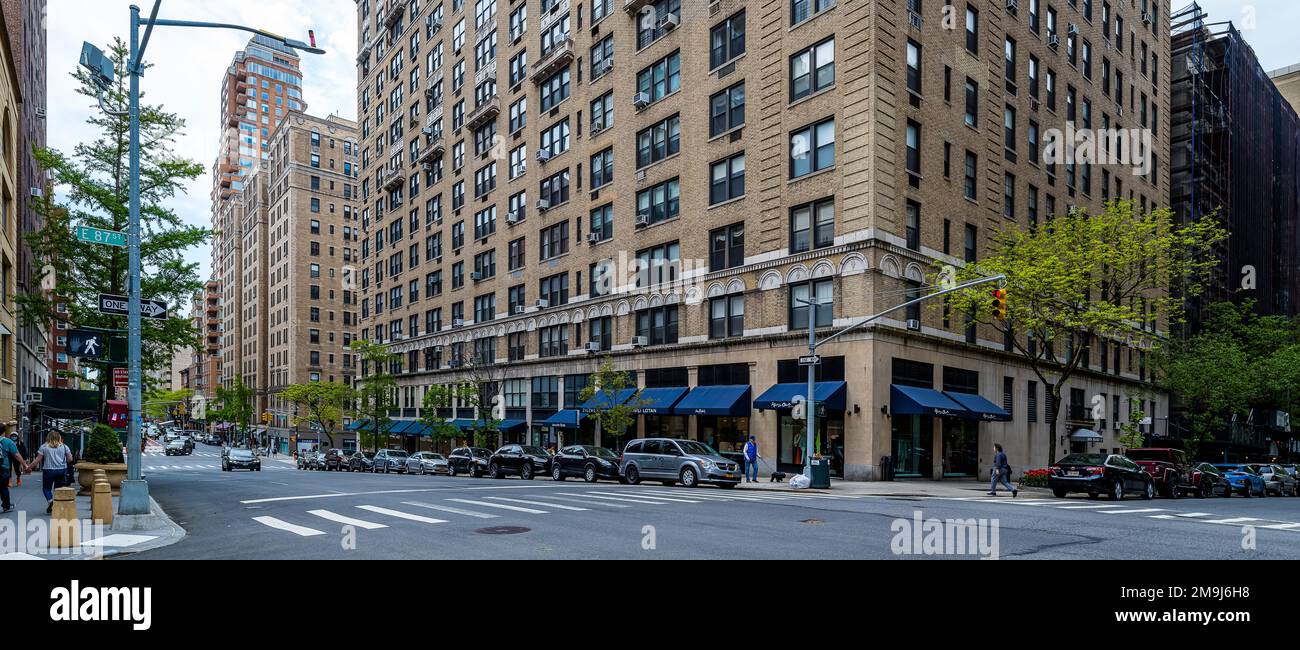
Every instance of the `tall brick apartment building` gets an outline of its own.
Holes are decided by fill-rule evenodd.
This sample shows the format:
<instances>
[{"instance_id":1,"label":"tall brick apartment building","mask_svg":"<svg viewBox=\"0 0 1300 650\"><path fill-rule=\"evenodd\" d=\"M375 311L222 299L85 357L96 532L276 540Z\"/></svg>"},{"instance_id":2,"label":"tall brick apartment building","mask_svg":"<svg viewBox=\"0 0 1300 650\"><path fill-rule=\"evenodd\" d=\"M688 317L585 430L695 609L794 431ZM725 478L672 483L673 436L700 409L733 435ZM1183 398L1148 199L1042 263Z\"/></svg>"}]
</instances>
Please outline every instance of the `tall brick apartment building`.
<instances>
[{"instance_id":1,"label":"tall brick apartment building","mask_svg":"<svg viewBox=\"0 0 1300 650\"><path fill-rule=\"evenodd\" d=\"M1128 197L1143 208L1168 205L1169 34L1165 2L1122 0L971 0L950 8L934 0L462 0L358 1L358 111L361 134L361 335L398 351L399 421L415 419L427 386L483 378L505 401L504 439L542 444L616 444L582 417L578 393L603 356L633 373L643 390L636 434L696 438L729 453L754 434L764 455L791 469L802 463L802 423L790 418L791 398L804 393L800 366L810 318L824 335L921 293L936 262L958 265L980 258L991 233L1010 220L1027 225L1078 206L1097 210L1107 198ZM975 328L936 307L896 314L820 350L818 439L836 474L853 479L879 478L881 456L894 456L899 477L978 476L998 440L1020 468L1047 464L1046 389L992 329ZM1066 386L1059 449L1111 449L1131 406L1162 420L1168 401L1150 392L1143 352L1113 345L1091 351L1088 370ZM1137 177L1128 167L1047 165L1039 153L1048 129L1064 129L1068 119L1081 128L1150 128L1156 171ZM1066 438L1075 428L1094 426L1090 407L1098 394L1106 403L1100 441ZM935 399L955 404L960 417L936 416ZM827 303L812 314L796 300L811 295ZM462 407L444 416L474 417Z\"/></svg>"}]
</instances>

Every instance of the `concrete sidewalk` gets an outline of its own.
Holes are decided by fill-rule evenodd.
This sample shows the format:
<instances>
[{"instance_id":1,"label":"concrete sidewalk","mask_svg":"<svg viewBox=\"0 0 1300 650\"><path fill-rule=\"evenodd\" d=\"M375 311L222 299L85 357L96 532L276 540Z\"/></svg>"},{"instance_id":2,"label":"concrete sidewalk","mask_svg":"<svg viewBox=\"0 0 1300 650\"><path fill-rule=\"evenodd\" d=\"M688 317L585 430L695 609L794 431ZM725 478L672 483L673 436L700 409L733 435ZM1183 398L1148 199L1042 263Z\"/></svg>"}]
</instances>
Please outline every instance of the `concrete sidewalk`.
<instances>
[{"instance_id":1,"label":"concrete sidewalk","mask_svg":"<svg viewBox=\"0 0 1300 650\"><path fill-rule=\"evenodd\" d=\"M830 489L807 489L797 490L789 486L789 475L784 483L770 482L764 479L757 482L743 482L736 486L737 490L782 491L859 496L918 496L954 498L987 496L989 489L988 482L972 479L951 479L938 481L923 479L863 482L832 479ZM1020 494L1039 497L1051 493L1045 488L1035 488L1025 487L1020 489ZM1012 497L1009 492L999 490L999 496Z\"/></svg>"},{"instance_id":2,"label":"concrete sidewalk","mask_svg":"<svg viewBox=\"0 0 1300 650\"><path fill-rule=\"evenodd\" d=\"M23 476L22 486L9 488L14 511L0 515L0 559L99 559L125 553L139 552L173 544L185 536L185 530L173 522L151 497L151 515L145 518L149 528L142 530L127 530L122 519L109 526L98 526L91 519L91 498L89 494L76 496L79 525L79 546L76 550L49 548L47 502L41 488L41 473L35 472ZM112 497L113 511L117 511L119 497Z\"/></svg>"}]
</instances>

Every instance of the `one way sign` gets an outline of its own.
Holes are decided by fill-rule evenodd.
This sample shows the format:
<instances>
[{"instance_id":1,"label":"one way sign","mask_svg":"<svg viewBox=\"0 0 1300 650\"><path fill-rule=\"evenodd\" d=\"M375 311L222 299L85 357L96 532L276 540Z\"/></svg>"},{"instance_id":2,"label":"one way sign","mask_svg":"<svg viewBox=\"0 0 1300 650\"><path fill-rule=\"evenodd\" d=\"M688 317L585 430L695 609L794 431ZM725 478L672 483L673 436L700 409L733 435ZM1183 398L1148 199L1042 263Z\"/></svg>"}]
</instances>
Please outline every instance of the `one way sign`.
<instances>
[{"instance_id":1,"label":"one way sign","mask_svg":"<svg viewBox=\"0 0 1300 650\"><path fill-rule=\"evenodd\" d=\"M128 309L129 301L127 297L110 294L99 294L99 311L104 314L128 316ZM167 305L163 302L150 299L141 299L141 316L146 318L161 319L167 319Z\"/></svg>"}]
</instances>

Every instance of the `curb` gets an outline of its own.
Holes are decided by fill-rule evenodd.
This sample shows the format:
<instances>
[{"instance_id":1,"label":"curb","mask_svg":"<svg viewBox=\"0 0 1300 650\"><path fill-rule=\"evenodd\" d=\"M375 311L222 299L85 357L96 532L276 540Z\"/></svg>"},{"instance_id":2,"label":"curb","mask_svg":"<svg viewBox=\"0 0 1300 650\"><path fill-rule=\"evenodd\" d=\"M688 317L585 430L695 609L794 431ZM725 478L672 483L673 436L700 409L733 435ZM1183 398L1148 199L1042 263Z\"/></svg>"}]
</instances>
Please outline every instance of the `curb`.
<instances>
[{"instance_id":1,"label":"curb","mask_svg":"<svg viewBox=\"0 0 1300 650\"><path fill-rule=\"evenodd\" d=\"M169 533L158 538L132 547L104 549L98 559L105 559L148 551L172 545L184 539L187 534L184 528L174 522L156 500L150 495L150 517L156 517L163 526L163 530ZM152 529L148 532L152 532L159 529ZM130 529L121 529L125 531Z\"/></svg>"}]
</instances>

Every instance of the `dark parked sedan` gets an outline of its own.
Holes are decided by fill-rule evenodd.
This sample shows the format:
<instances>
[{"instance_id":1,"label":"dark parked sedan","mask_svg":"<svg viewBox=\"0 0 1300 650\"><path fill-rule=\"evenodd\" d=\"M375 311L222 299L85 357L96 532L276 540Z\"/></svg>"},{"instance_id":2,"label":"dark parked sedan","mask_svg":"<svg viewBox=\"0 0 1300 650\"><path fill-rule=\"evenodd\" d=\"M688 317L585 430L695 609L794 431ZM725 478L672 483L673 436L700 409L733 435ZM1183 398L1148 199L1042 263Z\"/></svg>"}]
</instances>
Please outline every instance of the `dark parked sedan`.
<instances>
[{"instance_id":1,"label":"dark parked sedan","mask_svg":"<svg viewBox=\"0 0 1300 650\"><path fill-rule=\"evenodd\" d=\"M1195 494L1199 497L1220 496L1227 497L1231 496L1232 488L1226 476L1217 468L1213 465L1208 463L1193 463L1190 467L1189 482L1196 486Z\"/></svg>"},{"instance_id":2,"label":"dark parked sedan","mask_svg":"<svg viewBox=\"0 0 1300 650\"><path fill-rule=\"evenodd\" d=\"M325 452L323 461L324 469L328 471L331 470L340 471L346 468L349 453L342 449L334 448Z\"/></svg>"},{"instance_id":3,"label":"dark parked sedan","mask_svg":"<svg viewBox=\"0 0 1300 650\"><path fill-rule=\"evenodd\" d=\"M348 459L348 467L349 471L358 472L369 472L373 471L373 453L369 452L358 451L351 454Z\"/></svg>"},{"instance_id":4,"label":"dark parked sedan","mask_svg":"<svg viewBox=\"0 0 1300 650\"><path fill-rule=\"evenodd\" d=\"M462 447L453 450L448 457L448 469L449 475L454 476L458 474L468 474L474 477L480 477L487 473L492 452L486 448Z\"/></svg>"},{"instance_id":5,"label":"dark parked sedan","mask_svg":"<svg viewBox=\"0 0 1300 650\"><path fill-rule=\"evenodd\" d=\"M500 448L490 457L488 474L495 478L503 478L509 475L517 475L526 480L530 480L537 474L545 475L550 474L551 466L551 456L546 450L540 447L515 444L509 444Z\"/></svg>"},{"instance_id":6,"label":"dark parked sedan","mask_svg":"<svg viewBox=\"0 0 1300 650\"><path fill-rule=\"evenodd\" d=\"M261 467L261 462L251 450L241 448L232 449L222 460L222 471L231 471L234 469L246 469L252 471L260 471Z\"/></svg>"},{"instance_id":7,"label":"dark parked sedan","mask_svg":"<svg viewBox=\"0 0 1300 650\"><path fill-rule=\"evenodd\" d=\"M568 477L580 477L590 483L600 479L619 480L618 465L618 456L612 451L602 447L583 445L563 447L552 460L551 476L554 481L562 481Z\"/></svg>"},{"instance_id":8,"label":"dark parked sedan","mask_svg":"<svg viewBox=\"0 0 1300 650\"><path fill-rule=\"evenodd\" d=\"M1134 462L1121 455L1079 453L1066 456L1051 467L1052 473L1049 477L1049 487L1058 498L1063 498L1071 493L1086 493L1094 499L1105 493L1111 500L1121 500L1129 492L1139 493L1143 499L1152 499L1155 494L1155 486L1153 478Z\"/></svg>"}]
</instances>

